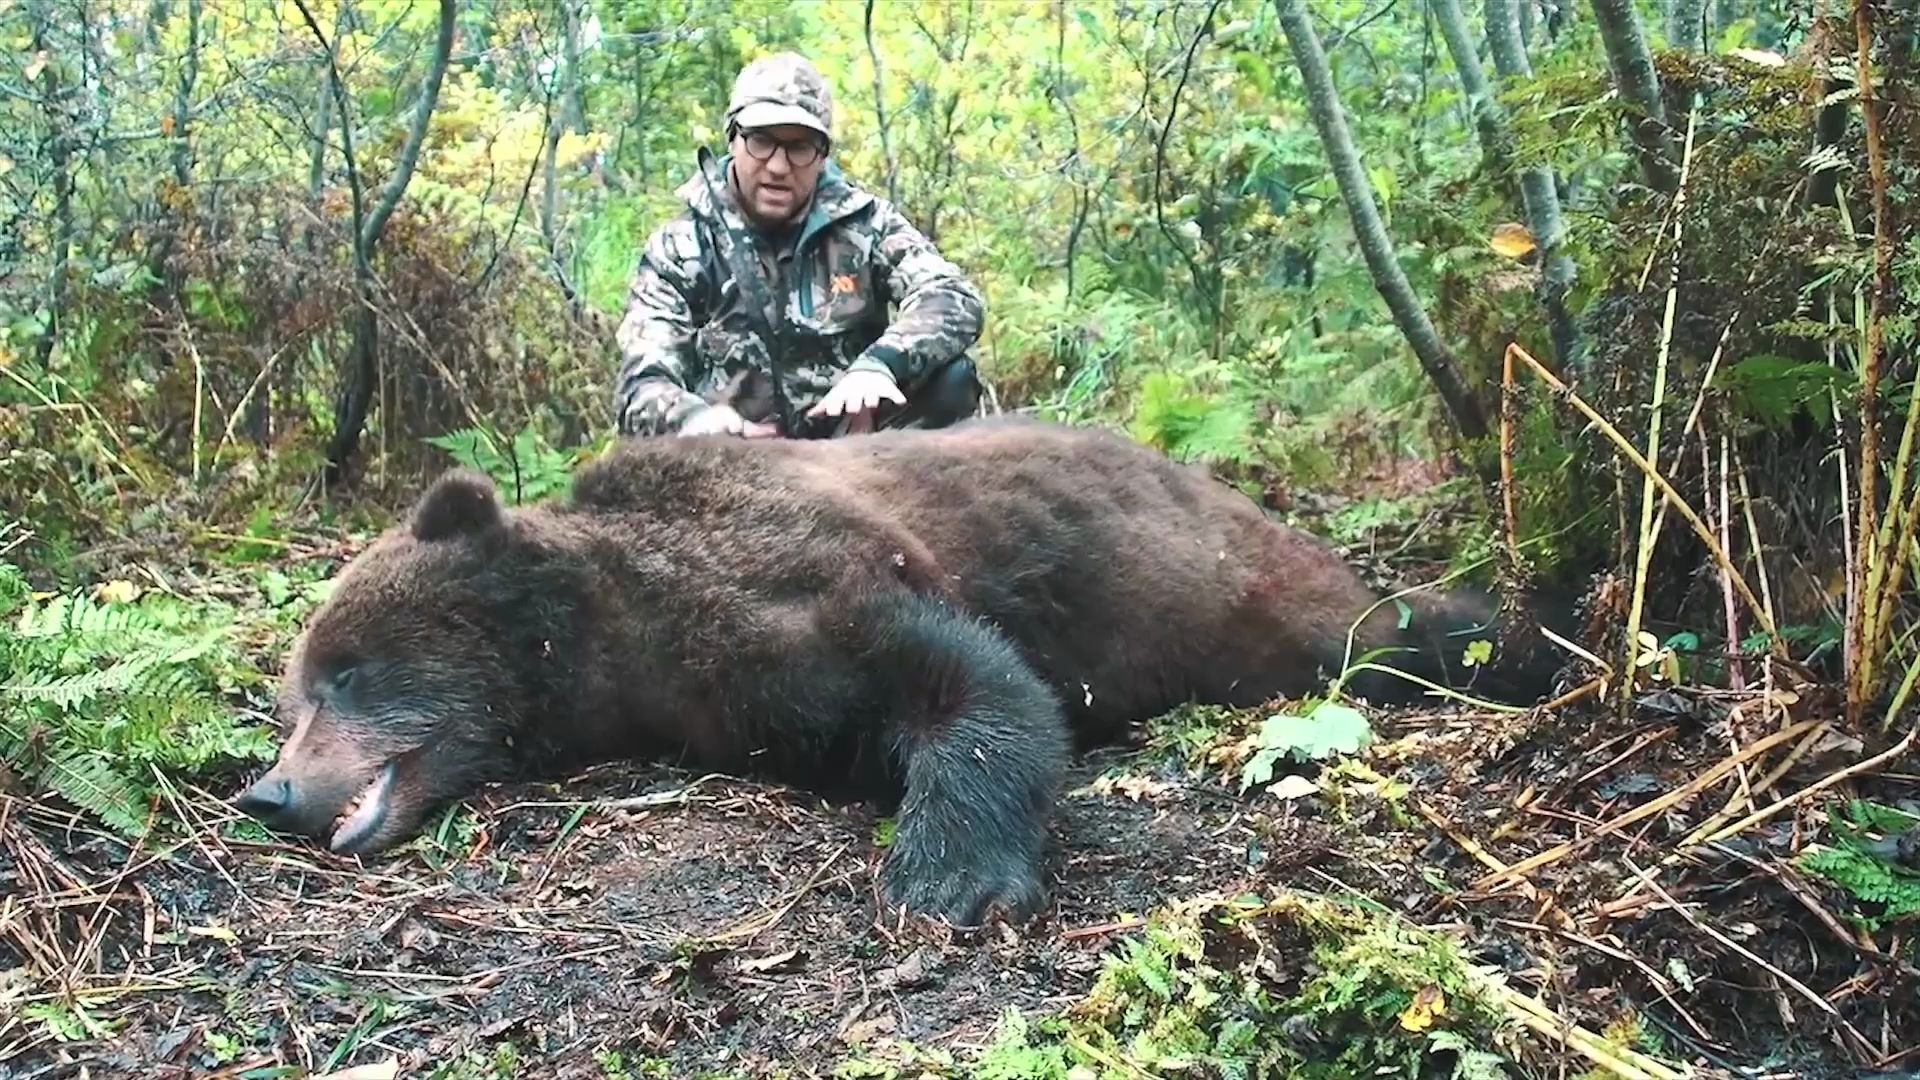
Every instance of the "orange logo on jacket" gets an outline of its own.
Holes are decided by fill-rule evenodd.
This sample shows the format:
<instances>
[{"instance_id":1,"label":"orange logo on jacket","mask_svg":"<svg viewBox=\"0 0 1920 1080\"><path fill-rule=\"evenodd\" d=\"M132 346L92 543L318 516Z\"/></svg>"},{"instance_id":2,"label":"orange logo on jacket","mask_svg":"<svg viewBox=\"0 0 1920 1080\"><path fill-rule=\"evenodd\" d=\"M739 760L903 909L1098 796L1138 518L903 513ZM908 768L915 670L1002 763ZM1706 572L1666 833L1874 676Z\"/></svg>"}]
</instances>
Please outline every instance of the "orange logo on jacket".
<instances>
[{"instance_id":1,"label":"orange logo on jacket","mask_svg":"<svg viewBox=\"0 0 1920 1080\"><path fill-rule=\"evenodd\" d=\"M853 274L837 274L832 277L830 285L831 296L837 296L844 294L851 294L857 290Z\"/></svg>"}]
</instances>

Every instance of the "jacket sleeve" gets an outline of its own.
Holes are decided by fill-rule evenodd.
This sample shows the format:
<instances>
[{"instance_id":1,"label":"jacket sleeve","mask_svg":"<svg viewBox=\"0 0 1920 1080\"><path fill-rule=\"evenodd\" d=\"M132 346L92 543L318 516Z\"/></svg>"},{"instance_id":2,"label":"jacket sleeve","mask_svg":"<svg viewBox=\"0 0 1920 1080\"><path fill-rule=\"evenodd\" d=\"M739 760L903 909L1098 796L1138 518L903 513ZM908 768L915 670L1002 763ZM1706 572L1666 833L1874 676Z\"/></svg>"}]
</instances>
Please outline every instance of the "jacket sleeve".
<instances>
[{"instance_id":1,"label":"jacket sleeve","mask_svg":"<svg viewBox=\"0 0 1920 1080\"><path fill-rule=\"evenodd\" d=\"M898 310L886 331L850 366L850 370L885 369L903 389L915 388L933 370L969 349L979 337L984 319L984 296L963 271L939 253L933 243L887 200L876 200L873 268L881 295L895 304Z\"/></svg>"},{"instance_id":2,"label":"jacket sleeve","mask_svg":"<svg viewBox=\"0 0 1920 1080\"><path fill-rule=\"evenodd\" d=\"M701 262L692 221L684 214L655 231L647 241L630 284L626 311L616 334L621 357L614 402L616 426L622 434L653 435L674 433L690 417L709 405L691 389L705 375L694 341Z\"/></svg>"}]
</instances>

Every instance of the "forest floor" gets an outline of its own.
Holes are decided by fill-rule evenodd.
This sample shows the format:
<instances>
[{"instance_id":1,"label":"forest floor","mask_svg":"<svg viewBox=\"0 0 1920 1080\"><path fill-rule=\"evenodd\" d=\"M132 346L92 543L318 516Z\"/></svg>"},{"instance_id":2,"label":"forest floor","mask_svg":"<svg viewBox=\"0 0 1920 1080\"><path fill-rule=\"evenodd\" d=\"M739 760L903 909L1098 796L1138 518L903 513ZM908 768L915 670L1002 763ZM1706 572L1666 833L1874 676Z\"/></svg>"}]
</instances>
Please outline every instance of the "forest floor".
<instances>
[{"instance_id":1,"label":"forest floor","mask_svg":"<svg viewBox=\"0 0 1920 1080\"><path fill-rule=\"evenodd\" d=\"M655 766L612 766L560 781L495 786L438 819L429 835L389 856L364 861L270 838L225 804L239 777L182 789L166 811L191 827L131 844L48 802L0 794L0 1007L0 1078L219 1077L1061 1076L1268 1076L1255 1063L1384 1059L1388 1044L1422 1047L1424 1075L1492 1075L1474 1049L1498 1050L1529 1075L1667 1075L1852 1076L1920 1071L1920 952L1896 931L1869 935L1847 921L1850 899L1793 863L1828 803L1809 800L1709 842L1682 843L1705 823L1734 821L1882 749L1833 733L1831 696L1803 687L1787 709L1760 710L1756 698L1674 688L1648 694L1624 723L1588 699L1519 714L1443 708L1371 713L1373 744L1342 767L1285 769L1312 781L1243 793L1238 768L1267 710L1181 712L1078 764L1054 830L1051 907L1030 925L960 934L884 914L875 895L882 823L870 805L828 805L795 790ZM1880 772L1867 790L1885 804L1920 799L1920 776ZM1467 991L1470 965L1505 991Z\"/></svg>"}]
</instances>

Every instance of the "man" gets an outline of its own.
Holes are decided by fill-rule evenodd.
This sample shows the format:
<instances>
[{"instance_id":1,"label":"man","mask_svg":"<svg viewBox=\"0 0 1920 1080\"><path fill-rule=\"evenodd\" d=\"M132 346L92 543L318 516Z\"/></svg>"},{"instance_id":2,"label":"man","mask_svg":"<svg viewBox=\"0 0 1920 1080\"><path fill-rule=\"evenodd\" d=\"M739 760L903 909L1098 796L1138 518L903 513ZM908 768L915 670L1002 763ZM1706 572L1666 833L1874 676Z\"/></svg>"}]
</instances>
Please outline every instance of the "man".
<instances>
[{"instance_id":1,"label":"man","mask_svg":"<svg viewBox=\"0 0 1920 1080\"><path fill-rule=\"evenodd\" d=\"M941 427L973 414L981 391L968 350L979 336L985 307L981 292L888 202L849 183L831 160L832 104L826 81L810 62L791 52L749 63L737 77L725 119L729 153L704 178L699 171L676 191L688 207L649 237L630 288L628 308L616 335L622 356L614 403L619 430L630 435L723 433L748 437L824 437L896 426ZM759 278L741 280L736 267Z\"/></svg>"}]
</instances>

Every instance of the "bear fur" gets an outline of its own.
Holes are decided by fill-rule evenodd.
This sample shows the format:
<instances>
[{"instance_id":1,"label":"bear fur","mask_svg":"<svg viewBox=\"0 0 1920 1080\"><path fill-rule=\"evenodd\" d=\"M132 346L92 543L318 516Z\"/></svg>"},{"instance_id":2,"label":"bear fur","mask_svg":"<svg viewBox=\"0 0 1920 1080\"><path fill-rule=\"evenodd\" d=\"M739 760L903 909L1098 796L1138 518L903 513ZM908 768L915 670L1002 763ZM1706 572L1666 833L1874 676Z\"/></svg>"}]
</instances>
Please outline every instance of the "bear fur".
<instances>
[{"instance_id":1,"label":"bear fur","mask_svg":"<svg viewBox=\"0 0 1920 1080\"><path fill-rule=\"evenodd\" d=\"M1436 681L1510 699L1536 698L1548 688L1554 664L1524 648L1513 662L1459 669L1464 632L1492 637L1493 605L1481 598L1413 595L1409 626L1324 541L1273 521L1239 491L1115 432L999 417L827 441L747 440L716 436L629 440L577 473L569 499L509 509L482 476L456 469L430 485L409 517L352 561L293 646L277 705L287 736L278 761L240 800L261 819L352 852L374 852L409 838L432 809L490 779L636 756L675 757L703 769L758 774L807 788L897 799L898 827L881 877L887 902L970 926L996 908L1022 919L1042 904L1046 820L1072 753L1188 701L1244 706L1316 691L1351 658L1386 645L1412 649L1381 661ZM1348 688L1376 700L1414 698L1418 685L1362 674Z\"/></svg>"}]
</instances>

